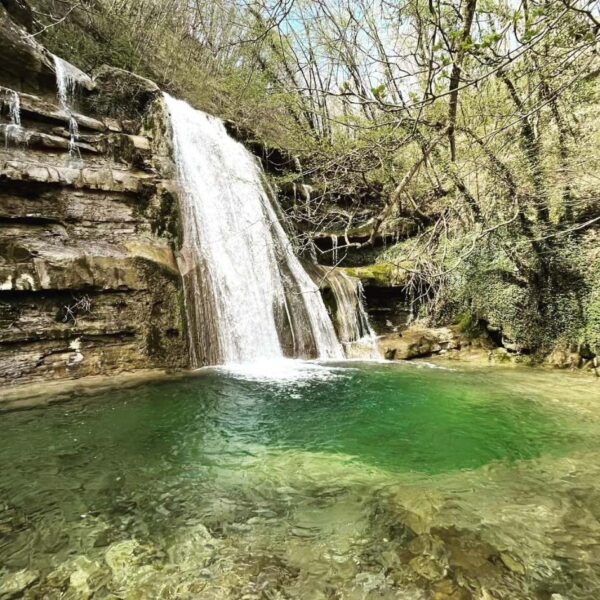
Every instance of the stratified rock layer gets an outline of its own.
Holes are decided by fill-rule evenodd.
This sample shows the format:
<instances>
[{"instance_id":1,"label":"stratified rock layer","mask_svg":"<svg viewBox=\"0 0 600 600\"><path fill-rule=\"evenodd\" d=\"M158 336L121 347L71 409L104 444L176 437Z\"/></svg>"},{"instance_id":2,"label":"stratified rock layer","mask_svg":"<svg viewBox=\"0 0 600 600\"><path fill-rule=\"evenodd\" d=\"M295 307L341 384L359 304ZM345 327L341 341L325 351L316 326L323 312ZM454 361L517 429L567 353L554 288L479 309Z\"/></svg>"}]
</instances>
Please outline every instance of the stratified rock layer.
<instances>
[{"instance_id":1,"label":"stratified rock layer","mask_svg":"<svg viewBox=\"0 0 600 600\"><path fill-rule=\"evenodd\" d=\"M79 126L76 152L70 152L69 116L57 99L51 56L18 25L4 7L0 6L0 45L3 57L0 81L0 385L118 372L127 369L188 366L180 277L174 253L177 247L178 215L173 183L164 177L165 141L158 90L148 82L120 70L111 78L110 69L104 67L94 85L80 91L73 100L73 115ZM113 90L110 84L117 80L140 101L120 121L110 112ZM21 125L16 126L8 108L19 97Z\"/></svg>"}]
</instances>

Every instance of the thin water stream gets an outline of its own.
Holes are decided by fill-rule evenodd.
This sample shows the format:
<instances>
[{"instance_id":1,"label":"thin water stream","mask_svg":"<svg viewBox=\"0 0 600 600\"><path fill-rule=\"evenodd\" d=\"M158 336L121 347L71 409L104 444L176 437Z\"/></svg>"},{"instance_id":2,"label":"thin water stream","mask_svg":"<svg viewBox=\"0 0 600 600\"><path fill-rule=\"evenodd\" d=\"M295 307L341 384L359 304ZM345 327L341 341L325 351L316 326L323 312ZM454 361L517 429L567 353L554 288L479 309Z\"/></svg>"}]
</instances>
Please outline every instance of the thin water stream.
<instances>
[{"instance_id":1,"label":"thin water stream","mask_svg":"<svg viewBox=\"0 0 600 600\"><path fill-rule=\"evenodd\" d=\"M142 385L46 408L3 414L0 453L0 591L18 577L29 582L22 592L26 598L427 598L596 599L600 581L600 396L594 380L519 370L451 370L383 363L314 364L289 361L280 364L266 363L264 369L224 367L202 370L183 380Z\"/></svg>"},{"instance_id":2,"label":"thin water stream","mask_svg":"<svg viewBox=\"0 0 600 600\"><path fill-rule=\"evenodd\" d=\"M76 93L79 86L87 86L91 84L90 78L75 66L55 55L53 57L57 88L57 97L59 101L60 108L69 115L69 122L68 122L70 141L69 142L69 152L72 159L81 159L81 154L79 148L79 125L74 114L74 106Z\"/></svg>"}]
</instances>

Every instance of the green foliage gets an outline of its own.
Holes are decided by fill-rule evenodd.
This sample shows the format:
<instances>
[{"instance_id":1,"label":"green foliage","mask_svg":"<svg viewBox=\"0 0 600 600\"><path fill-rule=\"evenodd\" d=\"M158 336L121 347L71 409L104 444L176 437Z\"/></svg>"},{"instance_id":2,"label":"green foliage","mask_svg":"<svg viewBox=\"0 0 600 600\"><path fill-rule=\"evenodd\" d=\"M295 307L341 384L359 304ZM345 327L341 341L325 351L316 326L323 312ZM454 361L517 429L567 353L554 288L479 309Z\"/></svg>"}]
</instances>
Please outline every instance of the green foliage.
<instances>
[{"instance_id":1,"label":"green foliage","mask_svg":"<svg viewBox=\"0 0 600 600\"><path fill-rule=\"evenodd\" d=\"M384 99L387 93L385 84L381 84L381 85L371 88L371 92L376 99Z\"/></svg>"},{"instance_id":2,"label":"green foliage","mask_svg":"<svg viewBox=\"0 0 600 600\"><path fill-rule=\"evenodd\" d=\"M585 250L582 257L582 264L584 267L584 277L588 291L583 306L583 326L580 332L578 341L583 344L587 344L596 354L600 354L600 242L597 232L587 235L582 246Z\"/></svg>"},{"instance_id":3,"label":"green foliage","mask_svg":"<svg viewBox=\"0 0 600 600\"><path fill-rule=\"evenodd\" d=\"M586 256L574 251L575 246L569 241L563 242L546 251L554 254L550 273L539 282L533 283L520 278L508 267L507 260L496 255L493 248L484 248L473 254L457 272L444 294L444 298L451 298L450 306L457 319L468 330L474 321L482 319L501 331L504 337L524 349L546 353L560 340L569 344L587 344L597 349L600 336L599 286L581 267L585 265Z\"/></svg>"},{"instance_id":4,"label":"green foliage","mask_svg":"<svg viewBox=\"0 0 600 600\"><path fill-rule=\"evenodd\" d=\"M498 243L492 239L473 247L471 238L453 238L451 246L437 247L432 255L422 255L419 244L411 241L400 243L382 253L379 259L394 264L409 258L414 261L411 269L430 274L429 279L405 282L407 291L416 299L419 313L441 323L454 322L464 334L474 338L482 334L481 324L486 323L517 347L534 353L547 354L557 344L578 347L584 346L600 354L600 245L598 232L590 232L583 236L566 235L547 242L542 249L546 275L539 277L540 258L520 229L504 233L504 245L510 238L510 248L518 252L522 272L515 268L510 251L498 251ZM442 278L438 270L427 271L430 266L441 265ZM423 288L431 295L423 295Z\"/></svg>"}]
</instances>

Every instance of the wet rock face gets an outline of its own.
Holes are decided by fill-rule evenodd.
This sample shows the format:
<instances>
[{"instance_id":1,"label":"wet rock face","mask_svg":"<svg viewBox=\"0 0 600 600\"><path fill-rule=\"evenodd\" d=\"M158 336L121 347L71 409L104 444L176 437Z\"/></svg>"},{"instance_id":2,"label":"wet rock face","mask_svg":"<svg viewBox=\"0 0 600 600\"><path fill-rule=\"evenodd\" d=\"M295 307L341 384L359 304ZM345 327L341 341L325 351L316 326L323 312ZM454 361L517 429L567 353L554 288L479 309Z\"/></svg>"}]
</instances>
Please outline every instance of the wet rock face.
<instances>
[{"instance_id":1,"label":"wet rock face","mask_svg":"<svg viewBox=\"0 0 600 600\"><path fill-rule=\"evenodd\" d=\"M156 123L162 119L157 87L153 83L118 70L103 68L94 83L75 90L69 110L59 102L52 58L22 27L27 25L26 5L20 1L0 3L0 166L0 384L33 382L42 379L72 378L139 368L188 366L180 274L174 257L178 244L178 209L170 174L165 171L166 127ZM127 99L132 103L125 110L109 112L107 108ZM77 122L78 132L73 148L72 119Z\"/></svg>"}]
</instances>

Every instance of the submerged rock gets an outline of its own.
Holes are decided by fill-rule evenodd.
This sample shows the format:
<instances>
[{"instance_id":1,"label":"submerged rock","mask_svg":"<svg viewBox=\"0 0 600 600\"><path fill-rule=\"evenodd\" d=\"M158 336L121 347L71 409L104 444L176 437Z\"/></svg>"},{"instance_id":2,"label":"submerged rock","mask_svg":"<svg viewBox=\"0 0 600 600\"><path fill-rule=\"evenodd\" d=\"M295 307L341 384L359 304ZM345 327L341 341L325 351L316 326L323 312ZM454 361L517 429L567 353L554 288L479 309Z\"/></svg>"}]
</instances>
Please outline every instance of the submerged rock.
<instances>
[{"instance_id":1,"label":"submerged rock","mask_svg":"<svg viewBox=\"0 0 600 600\"><path fill-rule=\"evenodd\" d=\"M429 581L437 581L443 578L447 572L447 568L432 558L427 556L417 556L409 562L410 567L420 576Z\"/></svg>"},{"instance_id":2,"label":"submerged rock","mask_svg":"<svg viewBox=\"0 0 600 600\"><path fill-rule=\"evenodd\" d=\"M516 573L521 575L525 575L526 570L523 564L517 559L516 559L510 554L506 552L501 552L500 557L505 566L512 571Z\"/></svg>"},{"instance_id":3,"label":"submerged rock","mask_svg":"<svg viewBox=\"0 0 600 600\"><path fill-rule=\"evenodd\" d=\"M167 554L170 562L183 569L193 568L199 571L210 563L216 552L216 541L205 526L200 523L191 527L181 529L176 535L172 543L167 550Z\"/></svg>"},{"instance_id":4,"label":"submerged rock","mask_svg":"<svg viewBox=\"0 0 600 600\"><path fill-rule=\"evenodd\" d=\"M438 582L433 585L433 595L432 600L471 600L473 597L469 591L461 587L450 579L445 579Z\"/></svg>"},{"instance_id":5,"label":"submerged rock","mask_svg":"<svg viewBox=\"0 0 600 600\"><path fill-rule=\"evenodd\" d=\"M8 600L19 597L23 592L39 579L39 571L24 569L19 571L6 574L0 581L0 600Z\"/></svg>"},{"instance_id":6,"label":"submerged rock","mask_svg":"<svg viewBox=\"0 0 600 600\"><path fill-rule=\"evenodd\" d=\"M381 572L377 573L363 572L356 575L355 580L356 586L361 588L366 592L370 593L371 592L384 590L391 585L391 580L385 576L385 574Z\"/></svg>"},{"instance_id":7,"label":"submerged rock","mask_svg":"<svg viewBox=\"0 0 600 600\"><path fill-rule=\"evenodd\" d=\"M49 586L61 589L66 591L61 597L65 599L80 600L86 599L92 596L94 587L89 580L101 574L102 570L99 563L91 560L85 556L79 556L62 564L54 571L48 575L46 582Z\"/></svg>"},{"instance_id":8,"label":"submerged rock","mask_svg":"<svg viewBox=\"0 0 600 600\"><path fill-rule=\"evenodd\" d=\"M105 551L105 561L115 577L121 577L127 574L137 562L137 556L141 546L137 540L127 540L113 544Z\"/></svg>"}]
</instances>

